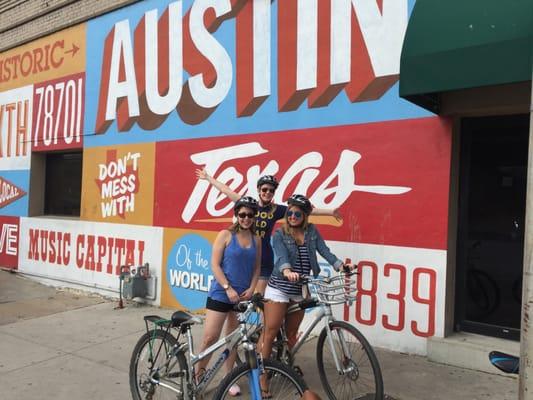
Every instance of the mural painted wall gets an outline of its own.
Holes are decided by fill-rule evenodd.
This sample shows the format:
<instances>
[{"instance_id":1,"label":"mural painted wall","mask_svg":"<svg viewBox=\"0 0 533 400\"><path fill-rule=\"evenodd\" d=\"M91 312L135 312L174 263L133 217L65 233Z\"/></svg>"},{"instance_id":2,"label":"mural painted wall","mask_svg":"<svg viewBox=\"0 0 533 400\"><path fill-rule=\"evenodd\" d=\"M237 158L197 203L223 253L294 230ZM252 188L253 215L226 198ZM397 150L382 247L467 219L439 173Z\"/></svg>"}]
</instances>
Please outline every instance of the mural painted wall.
<instances>
[{"instance_id":1,"label":"mural painted wall","mask_svg":"<svg viewBox=\"0 0 533 400\"><path fill-rule=\"evenodd\" d=\"M138 266L147 263L151 266L151 272L159 281L160 277L161 254L160 253L162 229L153 227L72 221L66 220L57 220L52 223L46 218L22 218L20 226L19 271L82 285L94 285L95 288L115 292L118 287L120 267L124 265ZM157 289L157 299L161 295Z\"/></svg>"},{"instance_id":2,"label":"mural painted wall","mask_svg":"<svg viewBox=\"0 0 533 400\"><path fill-rule=\"evenodd\" d=\"M202 312L212 275L210 267L211 244L217 232L232 222L231 202L213 188L195 178L194 169L205 167L210 174L240 193L256 196L255 182L261 174L275 174L281 182L274 201L283 202L294 192L306 194L318 208L341 208L342 223L328 217L312 218L334 251L360 264L359 299L350 309L337 309L337 317L356 322L375 345L424 354L427 336L443 335L451 136L451 124L399 98L397 85L403 38L414 0L176 0L146 0L132 5L0 54L0 210L3 226L0 238L0 262L28 273L117 293L119 265L149 262L158 282L156 304ZM39 202L37 185L47 185L41 164L34 161L54 152L83 152L80 218L28 217L30 205Z\"/></svg>"},{"instance_id":3,"label":"mural painted wall","mask_svg":"<svg viewBox=\"0 0 533 400\"><path fill-rule=\"evenodd\" d=\"M40 151L59 150L69 148L81 148L83 144L84 86L86 24L81 24L0 54L0 215L28 216L31 156L31 151Z\"/></svg>"},{"instance_id":4,"label":"mural painted wall","mask_svg":"<svg viewBox=\"0 0 533 400\"><path fill-rule=\"evenodd\" d=\"M0 225L1 229L0 236L0 266L13 269L17 269L19 264L19 237L20 223L18 217L14 217L0 216Z\"/></svg>"},{"instance_id":5,"label":"mural painted wall","mask_svg":"<svg viewBox=\"0 0 533 400\"><path fill-rule=\"evenodd\" d=\"M84 189L82 193L82 200L81 219L106 222L118 222L148 225L152 225L152 210L154 194L154 144L143 144L90 148L84 151L84 161L82 185Z\"/></svg>"}]
</instances>

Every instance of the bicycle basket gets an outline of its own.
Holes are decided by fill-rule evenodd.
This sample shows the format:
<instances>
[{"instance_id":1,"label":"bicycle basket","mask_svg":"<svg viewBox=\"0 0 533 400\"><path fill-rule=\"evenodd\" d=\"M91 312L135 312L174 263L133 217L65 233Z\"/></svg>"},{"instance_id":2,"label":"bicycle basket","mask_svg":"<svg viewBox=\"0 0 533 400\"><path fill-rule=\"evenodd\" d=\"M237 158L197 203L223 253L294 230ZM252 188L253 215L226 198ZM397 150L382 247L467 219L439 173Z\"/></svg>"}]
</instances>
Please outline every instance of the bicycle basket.
<instances>
[{"instance_id":1,"label":"bicycle basket","mask_svg":"<svg viewBox=\"0 0 533 400\"><path fill-rule=\"evenodd\" d=\"M333 305L333 304L352 303L355 299L356 285L355 274L341 274L333 277L314 280L309 283L312 293L317 297L320 302Z\"/></svg>"}]
</instances>

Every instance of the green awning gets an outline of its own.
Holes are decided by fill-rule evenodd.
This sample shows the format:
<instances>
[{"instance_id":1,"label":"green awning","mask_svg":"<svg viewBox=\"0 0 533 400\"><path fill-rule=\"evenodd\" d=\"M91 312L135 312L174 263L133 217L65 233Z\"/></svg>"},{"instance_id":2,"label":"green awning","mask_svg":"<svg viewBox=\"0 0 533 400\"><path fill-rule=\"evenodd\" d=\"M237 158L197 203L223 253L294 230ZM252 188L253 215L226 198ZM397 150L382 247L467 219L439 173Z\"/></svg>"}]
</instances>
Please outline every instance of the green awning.
<instances>
[{"instance_id":1,"label":"green awning","mask_svg":"<svg viewBox=\"0 0 533 400\"><path fill-rule=\"evenodd\" d=\"M532 76L533 32L533 0L417 0L409 20L402 51L400 69L400 96L432 111L438 112L439 96L441 92L493 85L530 81Z\"/></svg>"}]
</instances>

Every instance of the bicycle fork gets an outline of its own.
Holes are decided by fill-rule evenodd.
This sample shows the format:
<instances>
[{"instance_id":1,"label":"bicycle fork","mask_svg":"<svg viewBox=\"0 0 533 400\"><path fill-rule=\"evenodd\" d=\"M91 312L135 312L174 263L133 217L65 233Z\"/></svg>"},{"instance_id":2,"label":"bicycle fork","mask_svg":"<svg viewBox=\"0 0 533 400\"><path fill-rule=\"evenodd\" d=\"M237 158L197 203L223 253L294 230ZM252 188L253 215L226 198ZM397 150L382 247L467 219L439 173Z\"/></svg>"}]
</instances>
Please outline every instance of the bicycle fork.
<instances>
[{"instance_id":1,"label":"bicycle fork","mask_svg":"<svg viewBox=\"0 0 533 400\"><path fill-rule=\"evenodd\" d=\"M330 327L329 321L327 321L325 327L327 335L327 340L331 350L337 371L338 371L339 375L343 375L347 373L357 372L356 367L352 362L348 367L349 368L344 368L344 363L340 364L345 359L352 360L351 354L349 354L349 350L344 337L341 330L334 332ZM339 360L335 346L334 339L334 334L337 334L342 352L341 352L340 356L343 360Z\"/></svg>"},{"instance_id":2,"label":"bicycle fork","mask_svg":"<svg viewBox=\"0 0 533 400\"><path fill-rule=\"evenodd\" d=\"M251 398L254 400L262 400L261 388L260 383L260 375L264 372L262 360L262 357L257 355L256 349L254 344L249 342L244 342L243 347L245 351L247 361L251 367L248 376L249 385L251 393Z\"/></svg>"}]
</instances>

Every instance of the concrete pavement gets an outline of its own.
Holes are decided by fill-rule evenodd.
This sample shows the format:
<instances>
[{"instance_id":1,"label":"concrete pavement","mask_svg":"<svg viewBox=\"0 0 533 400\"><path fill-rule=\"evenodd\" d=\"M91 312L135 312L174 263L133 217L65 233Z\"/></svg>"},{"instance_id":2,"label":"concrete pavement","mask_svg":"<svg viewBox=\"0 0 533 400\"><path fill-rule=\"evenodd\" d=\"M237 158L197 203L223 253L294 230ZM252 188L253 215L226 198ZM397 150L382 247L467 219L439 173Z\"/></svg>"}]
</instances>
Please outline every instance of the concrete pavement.
<instances>
[{"instance_id":1,"label":"concrete pavement","mask_svg":"<svg viewBox=\"0 0 533 400\"><path fill-rule=\"evenodd\" d=\"M41 285L20 276L0 270L0 398L8 400L53 399L130 399L128 372L131 351L144 330L143 315L154 313L166 317L171 315L172 310L160 309L128 302L124 309L115 309L118 302L67 290L63 291ZM377 353L383 372L385 391L389 399L400 400L430 400L434 399L459 400L506 400L517 399L518 379L432 363L421 357L378 349ZM308 352L302 351L298 364L303 368L304 377L311 388L320 391L320 383L314 360L314 348L310 342ZM197 344L201 337L201 326L194 330Z\"/></svg>"}]
</instances>

